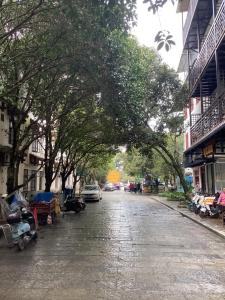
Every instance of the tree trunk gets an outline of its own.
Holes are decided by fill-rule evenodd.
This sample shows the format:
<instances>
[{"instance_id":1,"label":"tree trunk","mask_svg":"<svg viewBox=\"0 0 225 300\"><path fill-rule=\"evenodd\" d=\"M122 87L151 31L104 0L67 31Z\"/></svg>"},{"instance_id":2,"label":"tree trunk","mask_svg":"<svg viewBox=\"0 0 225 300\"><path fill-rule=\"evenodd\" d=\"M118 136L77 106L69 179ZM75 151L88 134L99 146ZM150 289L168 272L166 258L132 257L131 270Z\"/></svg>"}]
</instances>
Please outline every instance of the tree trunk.
<instances>
[{"instance_id":1,"label":"tree trunk","mask_svg":"<svg viewBox=\"0 0 225 300\"><path fill-rule=\"evenodd\" d=\"M12 158L12 160L10 157L10 164L7 171L7 184L6 182L7 188L7 193L9 194L15 191L18 187L18 177L19 171L20 161L14 161L16 160Z\"/></svg>"},{"instance_id":2,"label":"tree trunk","mask_svg":"<svg viewBox=\"0 0 225 300\"><path fill-rule=\"evenodd\" d=\"M162 156L162 157L165 161L167 163L171 165L175 171L179 178L185 194L188 199L189 196L189 189L186 181L185 180L183 172L181 165L177 162L176 158L169 152L167 148L162 145L153 148ZM167 157L161 152L163 151L167 156Z\"/></svg>"},{"instance_id":3,"label":"tree trunk","mask_svg":"<svg viewBox=\"0 0 225 300\"><path fill-rule=\"evenodd\" d=\"M53 180L52 181L53 172L51 166L45 166L45 192L50 192L51 187Z\"/></svg>"},{"instance_id":4,"label":"tree trunk","mask_svg":"<svg viewBox=\"0 0 225 300\"><path fill-rule=\"evenodd\" d=\"M66 174L61 173L62 187L62 192L64 192L67 178L65 175Z\"/></svg>"},{"instance_id":5,"label":"tree trunk","mask_svg":"<svg viewBox=\"0 0 225 300\"><path fill-rule=\"evenodd\" d=\"M7 174L7 184L6 182L7 188L7 193L9 194L13 192L14 191L15 183L15 179L14 175L15 171L13 170L15 170L14 163L13 163L8 167Z\"/></svg>"},{"instance_id":6,"label":"tree trunk","mask_svg":"<svg viewBox=\"0 0 225 300\"><path fill-rule=\"evenodd\" d=\"M50 192L51 188L51 182L50 182L47 180L46 179L45 186L45 192Z\"/></svg>"},{"instance_id":7,"label":"tree trunk","mask_svg":"<svg viewBox=\"0 0 225 300\"><path fill-rule=\"evenodd\" d=\"M73 189L75 194L76 192L76 186L78 181L77 180L77 175L75 172L73 175Z\"/></svg>"}]
</instances>

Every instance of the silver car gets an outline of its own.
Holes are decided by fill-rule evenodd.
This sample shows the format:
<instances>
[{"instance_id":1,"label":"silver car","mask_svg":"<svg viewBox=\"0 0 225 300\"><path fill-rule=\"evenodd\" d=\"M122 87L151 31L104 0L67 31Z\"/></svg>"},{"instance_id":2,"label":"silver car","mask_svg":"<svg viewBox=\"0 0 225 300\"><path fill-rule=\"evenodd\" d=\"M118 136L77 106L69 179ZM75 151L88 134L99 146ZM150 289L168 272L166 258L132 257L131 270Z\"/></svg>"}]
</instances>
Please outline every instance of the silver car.
<instances>
[{"instance_id":1,"label":"silver car","mask_svg":"<svg viewBox=\"0 0 225 300\"><path fill-rule=\"evenodd\" d=\"M98 201L102 199L102 195L100 187L97 185L85 185L81 193L81 197L82 197L84 201Z\"/></svg>"}]
</instances>

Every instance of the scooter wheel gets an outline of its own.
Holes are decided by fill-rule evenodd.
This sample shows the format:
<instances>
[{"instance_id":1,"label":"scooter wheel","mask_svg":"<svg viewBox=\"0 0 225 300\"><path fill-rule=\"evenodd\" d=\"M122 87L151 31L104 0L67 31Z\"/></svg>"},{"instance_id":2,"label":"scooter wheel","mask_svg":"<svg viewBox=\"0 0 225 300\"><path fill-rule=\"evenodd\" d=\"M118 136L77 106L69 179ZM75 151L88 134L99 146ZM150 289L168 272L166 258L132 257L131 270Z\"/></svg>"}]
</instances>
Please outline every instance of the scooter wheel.
<instances>
[{"instance_id":1,"label":"scooter wheel","mask_svg":"<svg viewBox=\"0 0 225 300\"><path fill-rule=\"evenodd\" d=\"M33 235L33 240L36 241L38 237L38 234L35 230L35 233Z\"/></svg>"},{"instance_id":2,"label":"scooter wheel","mask_svg":"<svg viewBox=\"0 0 225 300\"><path fill-rule=\"evenodd\" d=\"M199 215L201 218L206 218L207 216L207 214L200 212Z\"/></svg>"},{"instance_id":3,"label":"scooter wheel","mask_svg":"<svg viewBox=\"0 0 225 300\"><path fill-rule=\"evenodd\" d=\"M19 251L23 251L25 247L25 245L23 239L22 238L20 239L19 240L17 244L17 247Z\"/></svg>"}]
</instances>

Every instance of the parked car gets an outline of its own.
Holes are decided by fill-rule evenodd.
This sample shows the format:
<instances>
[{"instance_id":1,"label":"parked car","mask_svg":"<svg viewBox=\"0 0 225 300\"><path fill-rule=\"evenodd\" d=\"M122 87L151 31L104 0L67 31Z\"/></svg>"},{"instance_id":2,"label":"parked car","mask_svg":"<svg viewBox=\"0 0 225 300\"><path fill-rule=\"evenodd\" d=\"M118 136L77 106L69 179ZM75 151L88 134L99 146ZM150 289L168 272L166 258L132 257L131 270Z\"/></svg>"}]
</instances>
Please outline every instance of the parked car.
<instances>
[{"instance_id":1,"label":"parked car","mask_svg":"<svg viewBox=\"0 0 225 300\"><path fill-rule=\"evenodd\" d=\"M106 185L105 183L104 190L105 191L114 191L115 189L114 185L111 183L107 183Z\"/></svg>"},{"instance_id":2,"label":"parked car","mask_svg":"<svg viewBox=\"0 0 225 300\"><path fill-rule=\"evenodd\" d=\"M81 193L81 197L82 197L84 201L98 201L102 199L102 195L100 187L97 185L85 185Z\"/></svg>"}]
</instances>

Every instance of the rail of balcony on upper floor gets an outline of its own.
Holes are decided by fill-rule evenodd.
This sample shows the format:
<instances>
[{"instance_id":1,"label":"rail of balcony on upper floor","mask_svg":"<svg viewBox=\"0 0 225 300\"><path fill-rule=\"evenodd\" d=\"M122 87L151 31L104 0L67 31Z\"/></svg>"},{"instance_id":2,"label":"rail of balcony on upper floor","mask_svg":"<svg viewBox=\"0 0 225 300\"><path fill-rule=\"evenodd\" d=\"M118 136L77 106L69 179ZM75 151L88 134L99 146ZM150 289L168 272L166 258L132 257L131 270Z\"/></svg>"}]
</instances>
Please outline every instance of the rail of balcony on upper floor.
<instances>
[{"instance_id":1,"label":"rail of balcony on upper floor","mask_svg":"<svg viewBox=\"0 0 225 300\"><path fill-rule=\"evenodd\" d=\"M183 29L183 44L185 45L189 30L190 30L190 27L195 13L197 5L199 0L190 0L189 4L188 11L185 23Z\"/></svg>"},{"instance_id":2,"label":"rail of balcony on upper floor","mask_svg":"<svg viewBox=\"0 0 225 300\"><path fill-rule=\"evenodd\" d=\"M196 122L191 128L191 145L195 144L196 143L200 140L205 137L210 133L212 132L218 127L223 124L225 124L225 92L224 94L217 98L215 98L210 107L200 116L198 116L198 120Z\"/></svg>"},{"instance_id":3,"label":"rail of balcony on upper floor","mask_svg":"<svg viewBox=\"0 0 225 300\"><path fill-rule=\"evenodd\" d=\"M189 80L190 94L192 95L196 88L197 84L207 65L210 61L212 59L213 55L223 39L225 35L225 0L223 0L213 23L206 38L204 43L203 44L200 52L191 70L190 69Z\"/></svg>"}]
</instances>

